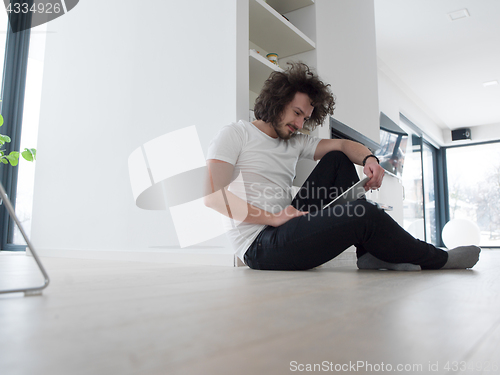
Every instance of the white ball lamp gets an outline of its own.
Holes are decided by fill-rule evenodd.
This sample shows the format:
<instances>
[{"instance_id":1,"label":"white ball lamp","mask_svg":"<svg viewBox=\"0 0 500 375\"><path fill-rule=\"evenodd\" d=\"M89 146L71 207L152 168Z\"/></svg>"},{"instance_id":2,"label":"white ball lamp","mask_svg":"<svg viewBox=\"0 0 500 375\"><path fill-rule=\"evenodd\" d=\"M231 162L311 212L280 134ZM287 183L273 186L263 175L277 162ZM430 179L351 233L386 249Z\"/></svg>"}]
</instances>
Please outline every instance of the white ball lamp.
<instances>
[{"instance_id":1,"label":"white ball lamp","mask_svg":"<svg viewBox=\"0 0 500 375\"><path fill-rule=\"evenodd\" d=\"M453 219L448 222L444 227L442 233L442 239L445 245L449 249L454 248L459 246L474 245L479 245L480 239L480 230L477 224L471 220L465 219Z\"/></svg>"}]
</instances>

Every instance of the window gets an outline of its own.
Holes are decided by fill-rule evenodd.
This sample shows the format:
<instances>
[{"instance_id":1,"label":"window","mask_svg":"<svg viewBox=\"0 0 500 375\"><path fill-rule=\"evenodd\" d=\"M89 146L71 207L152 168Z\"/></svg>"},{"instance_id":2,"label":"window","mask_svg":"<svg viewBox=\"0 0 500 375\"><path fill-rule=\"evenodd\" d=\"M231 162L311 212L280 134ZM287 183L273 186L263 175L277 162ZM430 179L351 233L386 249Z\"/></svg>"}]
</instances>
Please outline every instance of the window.
<instances>
[{"instance_id":1,"label":"window","mask_svg":"<svg viewBox=\"0 0 500 375\"><path fill-rule=\"evenodd\" d=\"M30 60L38 60L42 57L44 48L40 44L40 36L45 37L45 28L28 29L13 34L5 12L0 12L0 35L2 39L0 46L3 65L1 109L5 122L1 130L2 134L8 135L12 141L4 146L7 152L24 149L24 147L35 148L37 121L33 120L38 118L38 106L35 97L40 95L40 85L41 71L39 63L30 62L28 69L28 54L30 56ZM21 220L29 233L29 221L31 214L31 200L34 170L34 166L21 159L17 167L0 164L0 179ZM5 209L0 205L0 250L25 250L26 247L23 240L19 240L20 236L16 236L17 228ZM23 25L31 25L30 16L21 14L18 21ZM30 39L33 33L34 37L30 49ZM29 75L29 82L26 87L26 79ZM15 237L19 237L16 244ZM31 58L37 55L37 59Z\"/></svg>"},{"instance_id":2,"label":"window","mask_svg":"<svg viewBox=\"0 0 500 375\"><path fill-rule=\"evenodd\" d=\"M408 133L402 176L402 182L404 190L403 213L403 225L406 230L415 237L438 246L441 240L440 234L441 228L437 209L438 205L437 182L437 149L423 138L423 134L416 126L403 116L401 116L401 128Z\"/></svg>"},{"instance_id":3,"label":"window","mask_svg":"<svg viewBox=\"0 0 500 375\"><path fill-rule=\"evenodd\" d=\"M24 105L20 149L37 147L38 124L40 108L44 55L45 47L46 23L31 30L25 91ZM22 159L18 166L18 177L16 191L15 211L26 233L30 238L31 228L31 219L35 170L36 163L27 162ZM10 224L13 230L10 231L9 242L18 245L25 245L25 242L17 226L11 220Z\"/></svg>"},{"instance_id":4,"label":"window","mask_svg":"<svg viewBox=\"0 0 500 375\"><path fill-rule=\"evenodd\" d=\"M436 206L437 208L436 180L435 176L436 170L436 150L434 147L424 140L422 144L423 146L422 150L423 186L424 209L425 237L426 241L438 246L438 233L441 229L438 227L437 218L437 213Z\"/></svg>"},{"instance_id":5,"label":"window","mask_svg":"<svg viewBox=\"0 0 500 375\"><path fill-rule=\"evenodd\" d=\"M500 199L500 142L489 143L447 148L446 152L448 187L449 215L451 219L468 219L474 222L479 226L481 236L480 246L496 247L500 245L500 207L498 203Z\"/></svg>"},{"instance_id":6,"label":"window","mask_svg":"<svg viewBox=\"0 0 500 375\"><path fill-rule=\"evenodd\" d=\"M402 180L404 191L403 211L404 219L404 226L406 230L418 239L425 240L424 221L422 171L422 161L421 138L417 135L408 130L409 135L406 152L402 176Z\"/></svg>"}]
</instances>

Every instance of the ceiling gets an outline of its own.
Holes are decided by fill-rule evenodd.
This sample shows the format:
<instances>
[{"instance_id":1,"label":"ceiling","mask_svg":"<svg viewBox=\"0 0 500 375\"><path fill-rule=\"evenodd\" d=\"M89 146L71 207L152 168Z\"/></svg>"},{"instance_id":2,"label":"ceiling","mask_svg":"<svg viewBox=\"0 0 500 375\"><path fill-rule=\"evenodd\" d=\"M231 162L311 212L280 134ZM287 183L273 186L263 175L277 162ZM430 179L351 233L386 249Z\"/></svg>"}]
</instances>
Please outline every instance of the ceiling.
<instances>
[{"instance_id":1,"label":"ceiling","mask_svg":"<svg viewBox=\"0 0 500 375\"><path fill-rule=\"evenodd\" d=\"M500 84L500 0L375 0L375 11L378 59L381 70L387 73L399 86L416 101L441 128L450 129L500 123L500 85L483 87L483 83L497 80ZM471 17L451 21L448 14L466 8Z\"/></svg>"}]
</instances>

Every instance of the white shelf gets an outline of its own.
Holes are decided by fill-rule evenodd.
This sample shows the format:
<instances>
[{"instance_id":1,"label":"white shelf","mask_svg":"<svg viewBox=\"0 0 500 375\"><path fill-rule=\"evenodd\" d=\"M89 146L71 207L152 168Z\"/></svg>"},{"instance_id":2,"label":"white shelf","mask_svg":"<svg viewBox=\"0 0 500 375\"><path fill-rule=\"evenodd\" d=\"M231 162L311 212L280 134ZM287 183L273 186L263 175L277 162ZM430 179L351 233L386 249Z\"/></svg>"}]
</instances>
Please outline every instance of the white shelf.
<instances>
[{"instance_id":1,"label":"white shelf","mask_svg":"<svg viewBox=\"0 0 500 375\"><path fill-rule=\"evenodd\" d=\"M250 20L249 21L249 30L250 40L264 50L278 54L279 58L283 58L315 49L315 43L308 37L288 21L279 13L269 5L262 0L250 0L249 5Z\"/></svg>"},{"instance_id":2,"label":"white shelf","mask_svg":"<svg viewBox=\"0 0 500 375\"><path fill-rule=\"evenodd\" d=\"M256 93L259 93L265 81L273 71L282 71L284 70L272 63L264 57L259 54L254 50L250 50L249 55L249 72L250 90Z\"/></svg>"},{"instance_id":3,"label":"white shelf","mask_svg":"<svg viewBox=\"0 0 500 375\"><path fill-rule=\"evenodd\" d=\"M268 4L278 12L282 14L288 13L301 8L314 4L314 0L267 0L267 4Z\"/></svg>"}]
</instances>

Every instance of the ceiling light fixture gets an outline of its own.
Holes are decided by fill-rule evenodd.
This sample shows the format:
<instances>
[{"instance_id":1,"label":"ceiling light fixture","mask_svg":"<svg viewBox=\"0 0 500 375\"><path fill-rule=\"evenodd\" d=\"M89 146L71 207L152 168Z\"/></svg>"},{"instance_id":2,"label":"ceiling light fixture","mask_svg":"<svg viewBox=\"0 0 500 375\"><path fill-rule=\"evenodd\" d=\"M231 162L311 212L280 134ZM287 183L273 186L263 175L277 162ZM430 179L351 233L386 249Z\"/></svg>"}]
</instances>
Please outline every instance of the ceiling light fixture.
<instances>
[{"instance_id":1,"label":"ceiling light fixture","mask_svg":"<svg viewBox=\"0 0 500 375\"><path fill-rule=\"evenodd\" d=\"M500 83L496 80L492 81L484 82L483 85L485 87L498 85Z\"/></svg>"},{"instance_id":2,"label":"ceiling light fixture","mask_svg":"<svg viewBox=\"0 0 500 375\"><path fill-rule=\"evenodd\" d=\"M467 9L465 8L454 12L452 12L447 14L450 20L452 21L456 21L456 20L465 18L470 17L470 15Z\"/></svg>"}]
</instances>

